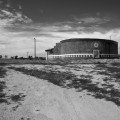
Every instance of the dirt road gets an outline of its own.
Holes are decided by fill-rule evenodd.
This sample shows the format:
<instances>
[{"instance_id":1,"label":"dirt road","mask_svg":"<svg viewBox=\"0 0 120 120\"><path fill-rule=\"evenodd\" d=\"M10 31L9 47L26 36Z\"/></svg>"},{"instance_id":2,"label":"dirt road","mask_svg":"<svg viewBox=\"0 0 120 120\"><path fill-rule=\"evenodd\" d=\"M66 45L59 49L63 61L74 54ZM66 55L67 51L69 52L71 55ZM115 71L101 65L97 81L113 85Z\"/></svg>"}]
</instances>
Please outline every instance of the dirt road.
<instances>
[{"instance_id":1,"label":"dirt road","mask_svg":"<svg viewBox=\"0 0 120 120\"><path fill-rule=\"evenodd\" d=\"M60 86L57 86L43 79L39 79L31 76L30 75L26 75L22 73L8 68L9 67L3 66L3 68L7 70L6 75L0 79L1 82L5 81L5 86L1 92L2 97L5 100L0 103L0 120L119 120L120 118L120 107L116 106L114 103L101 99L97 99L92 96L88 95L86 91L78 92L76 92L74 88L72 89L61 88Z\"/></svg>"}]
</instances>

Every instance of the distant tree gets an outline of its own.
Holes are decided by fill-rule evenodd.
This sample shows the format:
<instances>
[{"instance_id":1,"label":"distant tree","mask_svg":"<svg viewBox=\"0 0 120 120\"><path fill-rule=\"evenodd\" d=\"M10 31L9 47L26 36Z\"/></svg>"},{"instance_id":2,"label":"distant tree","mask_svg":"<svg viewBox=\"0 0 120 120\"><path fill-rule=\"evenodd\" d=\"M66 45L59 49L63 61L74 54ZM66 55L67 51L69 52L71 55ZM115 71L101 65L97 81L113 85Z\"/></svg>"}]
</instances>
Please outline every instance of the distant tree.
<instances>
[{"instance_id":1,"label":"distant tree","mask_svg":"<svg viewBox=\"0 0 120 120\"><path fill-rule=\"evenodd\" d=\"M11 59L14 59L13 55L12 57L11 55Z\"/></svg>"},{"instance_id":2,"label":"distant tree","mask_svg":"<svg viewBox=\"0 0 120 120\"><path fill-rule=\"evenodd\" d=\"M46 57L39 57L40 60L46 60Z\"/></svg>"},{"instance_id":3,"label":"distant tree","mask_svg":"<svg viewBox=\"0 0 120 120\"><path fill-rule=\"evenodd\" d=\"M35 59L39 59L40 58L36 56Z\"/></svg>"},{"instance_id":4,"label":"distant tree","mask_svg":"<svg viewBox=\"0 0 120 120\"><path fill-rule=\"evenodd\" d=\"M2 55L0 55L0 59L2 59Z\"/></svg>"},{"instance_id":5,"label":"distant tree","mask_svg":"<svg viewBox=\"0 0 120 120\"><path fill-rule=\"evenodd\" d=\"M15 59L18 59L18 56L15 56Z\"/></svg>"},{"instance_id":6,"label":"distant tree","mask_svg":"<svg viewBox=\"0 0 120 120\"><path fill-rule=\"evenodd\" d=\"M19 59L24 59L24 57L19 57Z\"/></svg>"},{"instance_id":7,"label":"distant tree","mask_svg":"<svg viewBox=\"0 0 120 120\"><path fill-rule=\"evenodd\" d=\"M8 57L6 54L5 56L6 60Z\"/></svg>"},{"instance_id":8,"label":"distant tree","mask_svg":"<svg viewBox=\"0 0 120 120\"><path fill-rule=\"evenodd\" d=\"M33 58L32 56L28 56L28 57L31 61Z\"/></svg>"}]
</instances>

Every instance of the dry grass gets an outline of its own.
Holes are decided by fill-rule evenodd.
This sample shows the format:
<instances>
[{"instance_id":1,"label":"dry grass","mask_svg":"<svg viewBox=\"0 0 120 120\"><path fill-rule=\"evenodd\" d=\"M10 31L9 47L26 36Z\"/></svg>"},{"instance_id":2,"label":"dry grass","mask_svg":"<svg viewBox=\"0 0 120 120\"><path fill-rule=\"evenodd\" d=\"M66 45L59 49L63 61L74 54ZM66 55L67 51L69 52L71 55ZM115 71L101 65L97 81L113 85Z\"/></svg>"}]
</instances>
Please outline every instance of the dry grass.
<instances>
[{"instance_id":1,"label":"dry grass","mask_svg":"<svg viewBox=\"0 0 120 120\"><path fill-rule=\"evenodd\" d=\"M102 65L98 64L100 65L97 65L96 69L106 70L104 71L100 71L99 74L106 75L110 76L111 78L115 78L117 79L115 80L120 82L120 63L112 63L111 66Z\"/></svg>"},{"instance_id":2,"label":"dry grass","mask_svg":"<svg viewBox=\"0 0 120 120\"><path fill-rule=\"evenodd\" d=\"M118 66L116 67L120 66L120 63L111 63L112 66Z\"/></svg>"},{"instance_id":3,"label":"dry grass","mask_svg":"<svg viewBox=\"0 0 120 120\"><path fill-rule=\"evenodd\" d=\"M0 81L0 103L6 103L7 102L5 98L6 95L4 95L6 94L2 91L6 88L5 81ZM0 69L0 78L4 78L6 74L6 70L4 69L3 68L1 64Z\"/></svg>"},{"instance_id":4,"label":"dry grass","mask_svg":"<svg viewBox=\"0 0 120 120\"><path fill-rule=\"evenodd\" d=\"M10 97L13 102L19 102L24 100L25 95L24 95L21 93L17 94L19 95L11 95Z\"/></svg>"},{"instance_id":5,"label":"dry grass","mask_svg":"<svg viewBox=\"0 0 120 120\"><path fill-rule=\"evenodd\" d=\"M4 78L5 74L6 76L6 71L1 65L0 68L0 78Z\"/></svg>"},{"instance_id":6,"label":"dry grass","mask_svg":"<svg viewBox=\"0 0 120 120\"><path fill-rule=\"evenodd\" d=\"M69 88L67 89L74 88L79 92L85 90L86 90L90 93L92 93L92 95L96 98L101 99L105 99L105 100L114 102L116 105L120 106L120 91L119 93L118 89L113 88L113 87L114 86L105 84L101 85L104 87L100 88L98 86L99 83L92 83L90 74L89 76L84 76L84 78L82 79L77 78L76 76L71 73L67 72L49 71L50 72L39 70L30 70L26 69L23 67L20 68L10 67L10 69L15 69L13 70L19 71L25 74L29 75L42 79L47 80L47 81L59 86ZM99 68L102 67L100 68L104 69L103 67L107 68L105 67L107 66L101 65L100 64ZM116 70L115 68L114 70ZM107 70L106 72L108 72Z\"/></svg>"},{"instance_id":7,"label":"dry grass","mask_svg":"<svg viewBox=\"0 0 120 120\"><path fill-rule=\"evenodd\" d=\"M10 67L8 68L14 69L14 70L23 72L25 74L37 77L38 78L48 80L48 82L50 82L54 84L59 86L63 86L64 80L67 79L71 79L71 75L68 73L55 72L51 71L47 72L46 71L34 70L28 70L23 67L19 68Z\"/></svg>"},{"instance_id":8,"label":"dry grass","mask_svg":"<svg viewBox=\"0 0 120 120\"><path fill-rule=\"evenodd\" d=\"M11 100L13 102L18 102L18 103L23 100L23 99L25 96L21 94L17 95L6 96L6 93L5 95L4 90L7 86L6 87L6 82L4 81L0 81L0 103L5 103L10 104L9 101ZM7 64L0 64L0 78L4 78L6 74L7 71L4 69L4 66Z\"/></svg>"}]
</instances>

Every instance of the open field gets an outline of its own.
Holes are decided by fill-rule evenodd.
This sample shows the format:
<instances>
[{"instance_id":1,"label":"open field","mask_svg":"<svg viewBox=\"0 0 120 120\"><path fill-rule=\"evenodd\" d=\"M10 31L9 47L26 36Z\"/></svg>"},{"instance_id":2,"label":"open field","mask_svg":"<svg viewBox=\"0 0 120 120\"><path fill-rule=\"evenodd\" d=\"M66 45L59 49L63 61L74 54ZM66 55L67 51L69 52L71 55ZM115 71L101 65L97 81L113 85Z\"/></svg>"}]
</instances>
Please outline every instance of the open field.
<instances>
[{"instance_id":1,"label":"open field","mask_svg":"<svg viewBox=\"0 0 120 120\"><path fill-rule=\"evenodd\" d=\"M120 120L120 62L111 62L104 64L62 64L56 65L58 64L2 64L0 67L0 120L89 120Z\"/></svg>"},{"instance_id":2,"label":"open field","mask_svg":"<svg viewBox=\"0 0 120 120\"><path fill-rule=\"evenodd\" d=\"M29 60L31 59L0 59L0 64L66 64L70 63L73 64L71 63L79 64L77 63L90 64L94 64L105 63L103 64L110 63L120 63L120 59L83 59L75 61L77 60L73 61L75 60L70 61L72 60L68 61L70 60L61 60L57 59L59 60L56 60L52 61L54 60L50 61L51 60L46 61L46 60L35 59Z\"/></svg>"}]
</instances>

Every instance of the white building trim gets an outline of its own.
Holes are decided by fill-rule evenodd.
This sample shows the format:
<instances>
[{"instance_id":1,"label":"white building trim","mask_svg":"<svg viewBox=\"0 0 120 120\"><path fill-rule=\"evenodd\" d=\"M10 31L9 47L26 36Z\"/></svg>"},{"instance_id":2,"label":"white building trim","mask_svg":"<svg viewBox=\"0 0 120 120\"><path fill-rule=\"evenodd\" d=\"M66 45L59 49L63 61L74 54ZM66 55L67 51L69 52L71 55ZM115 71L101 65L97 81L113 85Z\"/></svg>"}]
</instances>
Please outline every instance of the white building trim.
<instances>
[{"instance_id":1,"label":"white building trim","mask_svg":"<svg viewBox=\"0 0 120 120\"><path fill-rule=\"evenodd\" d=\"M82 53L80 54L68 54L54 55L48 55L48 58L58 58L71 57L85 57L83 58L90 57L94 57L94 55L93 54L85 53L87 54ZM101 57L115 57L119 55L116 54L100 54Z\"/></svg>"}]
</instances>

